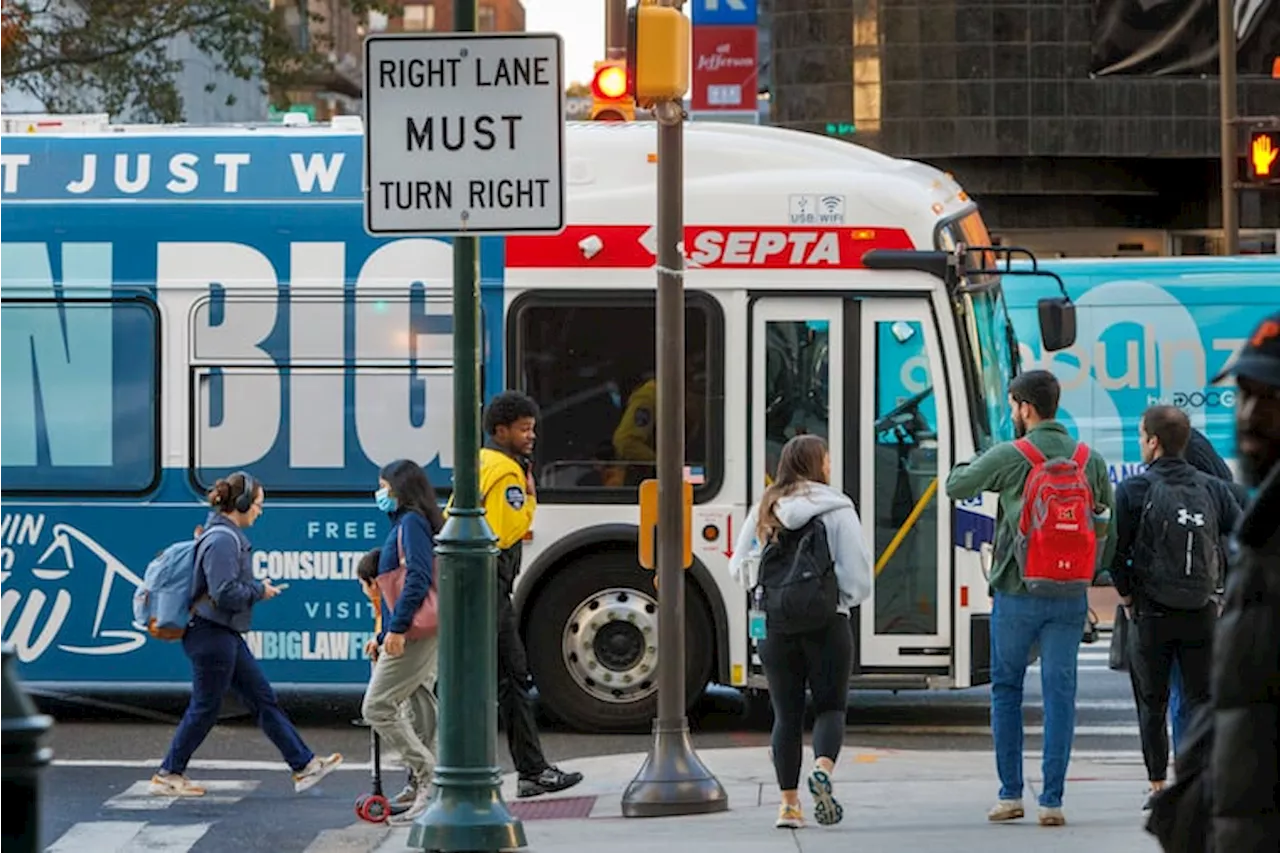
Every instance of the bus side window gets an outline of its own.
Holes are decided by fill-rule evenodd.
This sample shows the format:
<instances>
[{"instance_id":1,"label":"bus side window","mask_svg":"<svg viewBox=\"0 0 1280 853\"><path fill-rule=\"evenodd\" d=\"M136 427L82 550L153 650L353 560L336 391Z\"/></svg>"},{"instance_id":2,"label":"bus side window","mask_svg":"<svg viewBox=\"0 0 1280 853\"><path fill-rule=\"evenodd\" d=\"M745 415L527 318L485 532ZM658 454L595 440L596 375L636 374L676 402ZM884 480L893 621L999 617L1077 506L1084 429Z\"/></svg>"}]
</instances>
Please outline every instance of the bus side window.
<instances>
[{"instance_id":1,"label":"bus side window","mask_svg":"<svg viewBox=\"0 0 1280 853\"><path fill-rule=\"evenodd\" d=\"M554 502L558 491L571 492L574 503L592 499L593 494L606 501L633 500L639 482L656 476L656 408L657 396L654 297L635 293L587 293L550 297L534 293L522 297L510 311L517 343L507 375L520 378L522 389L538 402L541 414L534 457L540 500ZM721 455L722 321L718 307L711 299L690 292L686 314L686 465L696 488L719 480Z\"/></svg>"}]
</instances>

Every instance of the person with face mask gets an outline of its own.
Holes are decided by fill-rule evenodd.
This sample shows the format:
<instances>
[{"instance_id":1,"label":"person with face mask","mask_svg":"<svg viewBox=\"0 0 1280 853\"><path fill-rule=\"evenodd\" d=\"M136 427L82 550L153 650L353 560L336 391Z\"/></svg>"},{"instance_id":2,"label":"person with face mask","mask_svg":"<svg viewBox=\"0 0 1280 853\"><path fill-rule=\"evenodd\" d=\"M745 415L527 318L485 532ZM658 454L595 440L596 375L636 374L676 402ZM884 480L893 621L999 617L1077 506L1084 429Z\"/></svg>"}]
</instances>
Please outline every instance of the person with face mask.
<instances>
[{"instance_id":1,"label":"person with face mask","mask_svg":"<svg viewBox=\"0 0 1280 853\"><path fill-rule=\"evenodd\" d=\"M1223 607L1214 636L1210 681L1211 705L1195 717L1175 764L1176 783L1157 796L1147 828L1169 853L1273 853L1280 842L1280 312L1274 312L1259 324L1235 361L1214 380L1215 384L1232 375L1236 378L1236 440L1243 479L1255 491L1235 531L1235 547L1227 577Z\"/></svg>"},{"instance_id":2,"label":"person with face mask","mask_svg":"<svg viewBox=\"0 0 1280 853\"><path fill-rule=\"evenodd\" d=\"M1065 825L1062 803L1074 729L1078 653L1089 611L1086 591L1053 597L1034 595L1024 581L1016 547L1025 486L1033 467L1027 454L1037 452L1047 460L1063 460L1079 456L1077 443L1056 418L1061 388L1056 376L1045 370L1034 370L1019 374L1009 385L1009 403L1017 435L1032 446L1024 450L1016 441L997 444L970 462L957 466L947 478L946 491L951 500L964 500L990 491L999 494L999 509L989 587L994 600L991 619L991 718L1000 788L998 801L987 815L992 822L1023 818L1023 686L1032 648L1039 647L1044 708L1043 787L1039 797L1038 822L1043 826ZM1105 460L1091 449L1082 464L1096 516L1103 516L1112 506L1112 488Z\"/></svg>"},{"instance_id":3,"label":"person with face mask","mask_svg":"<svg viewBox=\"0 0 1280 853\"><path fill-rule=\"evenodd\" d=\"M399 805L410 802L408 809L388 819L392 825L410 823L428 807L430 783L436 759L431 744L424 742L412 715L401 713L406 703L420 691L431 688L437 679L438 643L437 635L413 636L411 632L416 614L435 585L433 539L443 526L443 517L435 492L424 470L414 461L403 459L388 464L381 471L375 498L378 508L387 514L393 525L381 550L375 581L403 569L403 584L393 604L384 597L383 604L391 610L382 635L377 638L379 648L365 650L377 658L362 706L362 718L377 732L386 749L399 755L410 774L409 786L392 800Z\"/></svg>"},{"instance_id":4,"label":"person with face mask","mask_svg":"<svg viewBox=\"0 0 1280 853\"><path fill-rule=\"evenodd\" d=\"M1138 713L1140 736L1150 787L1144 810L1149 810L1156 794L1165 786L1170 749L1166 719L1172 666L1177 663L1189 714L1208 701L1211 645L1217 606L1214 598L1225 563L1225 536L1239 521L1240 507L1226 482L1198 471L1185 457L1192 428L1187 414L1174 406L1156 405L1145 411L1139 425L1140 452L1148 470L1123 480L1116 489L1114 518L1116 545L1110 568L1115 587L1129 613L1132 626L1130 673Z\"/></svg>"}]
</instances>

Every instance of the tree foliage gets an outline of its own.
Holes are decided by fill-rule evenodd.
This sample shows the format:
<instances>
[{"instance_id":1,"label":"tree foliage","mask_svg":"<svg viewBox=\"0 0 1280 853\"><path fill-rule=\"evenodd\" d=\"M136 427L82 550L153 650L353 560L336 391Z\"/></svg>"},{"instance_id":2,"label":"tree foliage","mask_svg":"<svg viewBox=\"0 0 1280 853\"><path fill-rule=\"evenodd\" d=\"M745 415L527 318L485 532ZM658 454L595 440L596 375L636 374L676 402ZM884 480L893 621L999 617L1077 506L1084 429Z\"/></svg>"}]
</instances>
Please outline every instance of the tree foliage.
<instances>
[{"instance_id":1,"label":"tree foliage","mask_svg":"<svg viewBox=\"0 0 1280 853\"><path fill-rule=\"evenodd\" d=\"M104 112L141 121L181 121L185 108L176 81L185 64L173 51L174 39L186 37L217 70L242 80L259 82L264 92L281 93L332 72L331 44L312 26L305 44L300 37L302 19L320 25L326 18L303 0L108 0L3 0L3 49L0 64L4 88L24 91L44 103L50 112ZM393 5L382 0L338 0L326 6L350 10L362 21L369 11L392 11ZM205 87L210 96L234 102L234 95L218 93L212 84Z\"/></svg>"}]
</instances>

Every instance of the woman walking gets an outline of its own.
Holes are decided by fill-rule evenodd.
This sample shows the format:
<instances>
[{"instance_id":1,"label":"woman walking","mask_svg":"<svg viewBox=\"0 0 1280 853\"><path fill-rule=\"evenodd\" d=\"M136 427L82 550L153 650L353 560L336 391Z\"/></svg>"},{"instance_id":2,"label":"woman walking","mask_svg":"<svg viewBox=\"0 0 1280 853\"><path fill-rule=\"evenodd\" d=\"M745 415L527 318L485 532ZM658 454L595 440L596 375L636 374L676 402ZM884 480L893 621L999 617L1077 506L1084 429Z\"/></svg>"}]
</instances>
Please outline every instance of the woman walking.
<instances>
[{"instance_id":1,"label":"woman walking","mask_svg":"<svg viewBox=\"0 0 1280 853\"><path fill-rule=\"evenodd\" d=\"M851 499L830 486L830 458L825 440L807 433L793 438L782 449L776 477L747 517L730 568L737 580L753 589L752 635L761 639L759 649L773 708L772 755L781 796L777 828L802 828L804 820L798 794L803 754L803 729L807 685L812 694L815 717L812 739L815 762L806 784L815 802L814 816L819 824L830 825L840 822L844 813L834 796L832 777L843 739L853 647L849 613L869 596L872 579L872 559ZM796 566L812 568L797 574Z\"/></svg>"},{"instance_id":2,"label":"woman walking","mask_svg":"<svg viewBox=\"0 0 1280 853\"><path fill-rule=\"evenodd\" d=\"M182 639L183 650L191 662L193 679L191 699L158 773L151 778L150 793L159 796L199 797L206 789L185 776L188 762L216 724L226 690L232 689L259 726L280 752L291 770L295 791L304 792L341 764L343 758L338 752L322 758L314 755L278 704L276 695L242 636L250 629L255 603L275 597L281 589L254 579L251 566L251 545L244 532L262 515L265 491L248 473L238 472L216 482L207 499L212 508L197 543L192 594L193 613Z\"/></svg>"},{"instance_id":3,"label":"woman walking","mask_svg":"<svg viewBox=\"0 0 1280 853\"><path fill-rule=\"evenodd\" d=\"M383 467L375 497L379 508L387 513L393 525L381 550L378 572L379 579L403 568L403 585L391 608L384 635L378 638L381 647L363 703L362 716L374 729L387 747L399 755L411 774L412 804L406 811L389 819L390 824L408 824L427 809L431 776L436 763L431 744L425 743L415 728L414 718L400 709L421 690L433 687L437 676L437 635L410 636L415 616L435 585L433 546L434 532L443 528L443 516L434 491L422 467L409 460L398 460ZM398 800L408 799L408 793L403 791Z\"/></svg>"}]
</instances>

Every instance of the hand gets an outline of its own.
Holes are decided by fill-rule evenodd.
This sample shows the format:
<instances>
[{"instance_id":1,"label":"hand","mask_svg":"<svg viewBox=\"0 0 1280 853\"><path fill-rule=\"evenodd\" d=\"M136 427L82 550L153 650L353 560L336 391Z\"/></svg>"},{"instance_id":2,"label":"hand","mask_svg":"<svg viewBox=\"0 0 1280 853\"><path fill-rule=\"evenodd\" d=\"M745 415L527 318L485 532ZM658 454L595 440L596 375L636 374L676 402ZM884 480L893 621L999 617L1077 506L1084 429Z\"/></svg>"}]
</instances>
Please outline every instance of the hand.
<instances>
[{"instance_id":1,"label":"hand","mask_svg":"<svg viewBox=\"0 0 1280 853\"><path fill-rule=\"evenodd\" d=\"M272 598L281 593L281 590L273 585L268 581L264 581L263 584L264 591L263 596L263 600L267 600Z\"/></svg>"},{"instance_id":2,"label":"hand","mask_svg":"<svg viewBox=\"0 0 1280 853\"><path fill-rule=\"evenodd\" d=\"M403 654L405 646L405 638L403 634L393 633L387 633L384 640L383 649L387 655L394 657L398 657Z\"/></svg>"},{"instance_id":3,"label":"hand","mask_svg":"<svg viewBox=\"0 0 1280 853\"><path fill-rule=\"evenodd\" d=\"M379 651L378 641L374 638L367 641L364 648L366 656L375 661L378 659Z\"/></svg>"}]
</instances>

